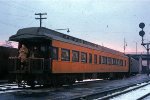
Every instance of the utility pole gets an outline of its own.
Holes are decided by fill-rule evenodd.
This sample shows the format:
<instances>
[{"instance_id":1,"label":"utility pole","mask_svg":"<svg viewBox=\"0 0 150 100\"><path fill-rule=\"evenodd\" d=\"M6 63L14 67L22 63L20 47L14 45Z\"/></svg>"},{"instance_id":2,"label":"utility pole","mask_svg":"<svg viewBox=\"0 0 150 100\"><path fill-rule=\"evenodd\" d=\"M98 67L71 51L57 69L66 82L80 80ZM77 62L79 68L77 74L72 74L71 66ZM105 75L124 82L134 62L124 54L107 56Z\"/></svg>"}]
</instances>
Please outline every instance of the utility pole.
<instances>
[{"instance_id":1,"label":"utility pole","mask_svg":"<svg viewBox=\"0 0 150 100\"><path fill-rule=\"evenodd\" d=\"M125 51L127 44L127 43L124 37L124 53L125 55Z\"/></svg>"},{"instance_id":2,"label":"utility pole","mask_svg":"<svg viewBox=\"0 0 150 100\"><path fill-rule=\"evenodd\" d=\"M45 17L46 18L42 18L42 15L47 15L47 13L35 13L35 15L39 15L39 18L35 18L35 19L40 20L40 27L42 27L42 19L48 19Z\"/></svg>"},{"instance_id":3,"label":"utility pole","mask_svg":"<svg viewBox=\"0 0 150 100\"><path fill-rule=\"evenodd\" d=\"M136 43L136 55L137 53L137 41Z\"/></svg>"}]
</instances>

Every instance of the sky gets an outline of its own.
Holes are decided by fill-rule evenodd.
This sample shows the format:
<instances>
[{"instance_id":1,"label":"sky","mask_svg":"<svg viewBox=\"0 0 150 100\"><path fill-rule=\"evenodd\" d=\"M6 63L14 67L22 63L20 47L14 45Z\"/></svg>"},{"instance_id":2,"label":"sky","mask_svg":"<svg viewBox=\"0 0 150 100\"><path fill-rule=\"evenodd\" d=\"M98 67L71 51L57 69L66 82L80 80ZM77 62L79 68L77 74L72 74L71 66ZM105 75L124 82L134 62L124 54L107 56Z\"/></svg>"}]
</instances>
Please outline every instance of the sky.
<instances>
[{"instance_id":1,"label":"sky","mask_svg":"<svg viewBox=\"0 0 150 100\"><path fill-rule=\"evenodd\" d=\"M125 51L126 52L136 52L136 42L137 44L137 52L146 52L145 48L141 46L141 38L139 35L140 28L139 27L139 23L144 22L145 26L144 31L145 31L144 42L149 42L150 32L150 8L149 3L150 5L150 0L0 0L0 29L1 31L0 42L3 42L9 39L10 36L16 34L17 30L21 28L32 27L39 27L39 20L36 20L35 17L40 17L35 15L35 13L48 13L42 17L47 17L47 19L43 20L42 26L53 30L58 29L62 29L69 28L71 32L67 33L66 30L58 31L60 32L86 40L118 51L124 52L124 38L127 45Z\"/></svg>"}]
</instances>

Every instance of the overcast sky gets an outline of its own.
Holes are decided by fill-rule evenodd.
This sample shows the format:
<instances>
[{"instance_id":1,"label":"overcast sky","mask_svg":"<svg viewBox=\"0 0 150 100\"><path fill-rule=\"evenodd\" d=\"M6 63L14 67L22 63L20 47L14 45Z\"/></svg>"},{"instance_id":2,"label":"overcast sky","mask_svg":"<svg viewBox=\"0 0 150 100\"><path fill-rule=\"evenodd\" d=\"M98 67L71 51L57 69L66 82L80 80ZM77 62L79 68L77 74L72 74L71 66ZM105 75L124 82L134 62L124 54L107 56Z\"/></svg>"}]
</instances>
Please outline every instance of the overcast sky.
<instances>
[{"instance_id":1,"label":"overcast sky","mask_svg":"<svg viewBox=\"0 0 150 100\"><path fill-rule=\"evenodd\" d=\"M0 0L0 28L1 32L0 41L8 40L9 36L16 34L17 30L21 28L30 27L39 27L39 21L35 19L35 13L47 13L47 16L42 16L48 18L43 21L43 26L52 29L57 29L70 28L70 34L65 31L60 31L60 32L86 40L101 45L123 52L124 37L127 43L126 52L135 52L136 48L136 41L138 45L138 52L142 52L146 50L141 46L141 38L139 35L139 31L141 30L138 26L140 22L144 22L146 26L145 26L144 30L146 34L144 38L145 42L149 42L150 32L150 0Z\"/></svg>"}]
</instances>

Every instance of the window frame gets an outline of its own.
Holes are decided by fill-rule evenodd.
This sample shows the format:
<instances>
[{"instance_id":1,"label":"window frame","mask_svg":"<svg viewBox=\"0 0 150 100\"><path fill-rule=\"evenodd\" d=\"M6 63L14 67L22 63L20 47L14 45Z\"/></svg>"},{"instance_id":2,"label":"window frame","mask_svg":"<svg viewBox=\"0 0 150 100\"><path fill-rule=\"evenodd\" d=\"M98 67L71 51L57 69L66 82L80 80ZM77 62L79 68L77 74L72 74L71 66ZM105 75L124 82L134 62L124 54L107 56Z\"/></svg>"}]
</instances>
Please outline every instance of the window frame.
<instances>
[{"instance_id":1,"label":"window frame","mask_svg":"<svg viewBox=\"0 0 150 100\"><path fill-rule=\"evenodd\" d=\"M89 63L92 64L92 55L93 54L89 53Z\"/></svg>"},{"instance_id":2,"label":"window frame","mask_svg":"<svg viewBox=\"0 0 150 100\"><path fill-rule=\"evenodd\" d=\"M72 62L79 62L79 55L79 51L73 50L72 51ZM76 52L78 55L77 56L77 60L73 59L73 52Z\"/></svg>"},{"instance_id":3,"label":"window frame","mask_svg":"<svg viewBox=\"0 0 150 100\"><path fill-rule=\"evenodd\" d=\"M61 48L61 57L61 61L70 61L70 50L68 49ZM63 51L67 51L68 53L68 58L62 58L63 57L62 54Z\"/></svg>"},{"instance_id":4,"label":"window frame","mask_svg":"<svg viewBox=\"0 0 150 100\"><path fill-rule=\"evenodd\" d=\"M110 66L112 63L112 58L111 57L107 57L107 62Z\"/></svg>"},{"instance_id":5,"label":"window frame","mask_svg":"<svg viewBox=\"0 0 150 100\"><path fill-rule=\"evenodd\" d=\"M98 55L94 54L94 64L97 64L97 56Z\"/></svg>"},{"instance_id":6,"label":"window frame","mask_svg":"<svg viewBox=\"0 0 150 100\"><path fill-rule=\"evenodd\" d=\"M54 60L58 60L58 54L59 56L58 51L58 47L52 47L52 58ZM54 56L54 51L53 50L56 49L56 54L57 54L55 58Z\"/></svg>"},{"instance_id":7,"label":"window frame","mask_svg":"<svg viewBox=\"0 0 150 100\"><path fill-rule=\"evenodd\" d=\"M99 64L102 64L101 55L99 55Z\"/></svg>"},{"instance_id":8,"label":"window frame","mask_svg":"<svg viewBox=\"0 0 150 100\"><path fill-rule=\"evenodd\" d=\"M102 64L107 64L107 57L106 56L102 56Z\"/></svg>"},{"instance_id":9,"label":"window frame","mask_svg":"<svg viewBox=\"0 0 150 100\"><path fill-rule=\"evenodd\" d=\"M87 53L83 52L81 52L81 62L83 63L87 63ZM82 55L83 53L85 56L85 61L83 60Z\"/></svg>"}]
</instances>

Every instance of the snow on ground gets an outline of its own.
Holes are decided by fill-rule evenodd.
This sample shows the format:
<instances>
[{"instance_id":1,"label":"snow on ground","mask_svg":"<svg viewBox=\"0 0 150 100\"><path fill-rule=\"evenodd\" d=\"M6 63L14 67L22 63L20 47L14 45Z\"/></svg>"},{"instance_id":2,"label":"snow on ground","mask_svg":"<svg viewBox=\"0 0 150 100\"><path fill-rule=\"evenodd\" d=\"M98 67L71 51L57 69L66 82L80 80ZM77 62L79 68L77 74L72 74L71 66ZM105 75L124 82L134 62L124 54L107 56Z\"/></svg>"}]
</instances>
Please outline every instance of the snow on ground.
<instances>
[{"instance_id":1,"label":"snow on ground","mask_svg":"<svg viewBox=\"0 0 150 100\"><path fill-rule=\"evenodd\" d=\"M119 96L111 99L109 100L134 100L138 99L138 98L143 96L144 95L148 93L150 93L150 85L146 86L137 90L133 91L130 92ZM150 99L150 98L149 97L149 99Z\"/></svg>"},{"instance_id":2,"label":"snow on ground","mask_svg":"<svg viewBox=\"0 0 150 100\"><path fill-rule=\"evenodd\" d=\"M84 82L95 81L104 80L102 79L86 79L82 81L75 81L78 82Z\"/></svg>"}]
</instances>

